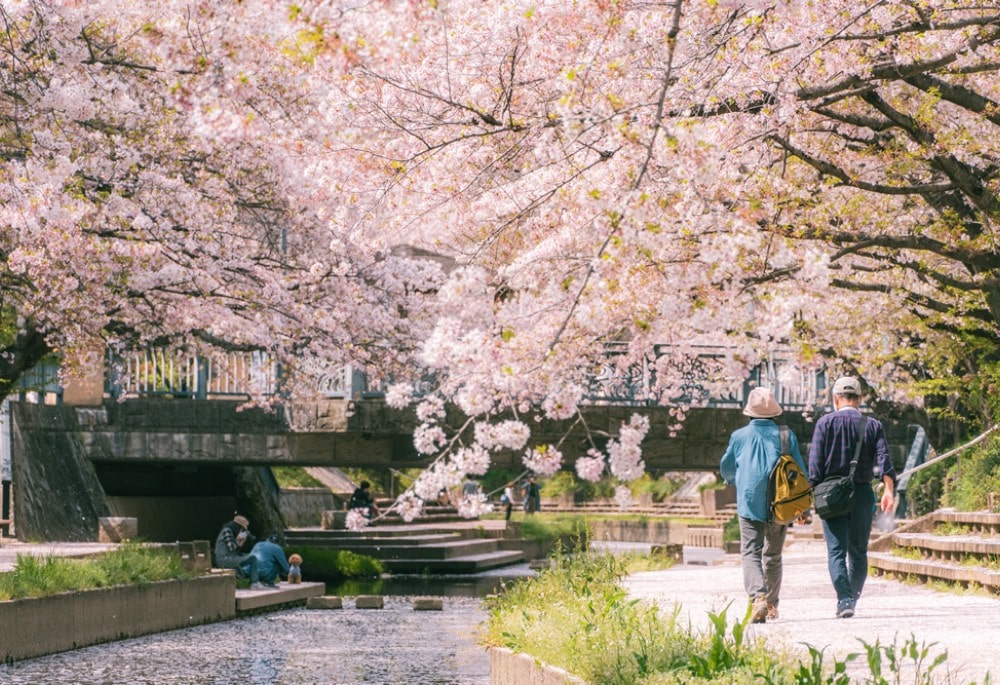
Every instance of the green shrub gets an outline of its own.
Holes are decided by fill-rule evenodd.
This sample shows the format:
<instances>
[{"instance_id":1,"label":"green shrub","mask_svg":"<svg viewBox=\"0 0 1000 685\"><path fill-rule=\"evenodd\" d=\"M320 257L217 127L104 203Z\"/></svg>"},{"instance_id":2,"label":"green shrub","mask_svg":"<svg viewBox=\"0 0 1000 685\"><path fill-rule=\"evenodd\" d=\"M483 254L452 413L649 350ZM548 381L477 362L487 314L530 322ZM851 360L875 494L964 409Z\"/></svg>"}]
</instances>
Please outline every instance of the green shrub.
<instances>
[{"instance_id":1,"label":"green shrub","mask_svg":"<svg viewBox=\"0 0 1000 685\"><path fill-rule=\"evenodd\" d=\"M739 515L734 515L731 519L726 522L723 527L723 541L726 542L739 541L741 538L739 520Z\"/></svg>"},{"instance_id":2,"label":"green shrub","mask_svg":"<svg viewBox=\"0 0 1000 685\"><path fill-rule=\"evenodd\" d=\"M651 494L654 502L662 502L679 489L685 480L681 479L665 477L655 478L647 472L637 479L628 484L633 496L637 496L644 494Z\"/></svg>"},{"instance_id":3,"label":"green shrub","mask_svg":"<svg viewBox=\"0 0 1000 685\"><path fill-rule=\"evenodd\" d=\"M285 551L290 555L297 552L303 559L302 570L304 578L312 580L319 579L327 580L349 578L367 578L378 577L384 570L384 566L380 560L346 550L338 550L315 547L291 547Z\"/></svg>"},{"instance_id":4,"label":"green shrub","mask_svg":"<svg viewBox=\"0 0 1000 685\"><path fill-rule=\"evenodd\" d=\"M961 511L985 510L988 506L990 493L1000 492L1000 437L995 437L950 459L931 466L913 475L908 484L906 494L909 504L909 515L920 516L942 507L953 507Z\"/></svg>"},{"instance_id":5,"label":"green shrub","mask_svg":"<svg viewBox=\"0 0 1000 685\"><path fill-rule=\"evenodd\" d=\"M565 494L572 494L580 491L580 481L572 472L563 470L558 472L541 482L541 496L547 498L557 498Z\"/></svg>"}]
</instances>

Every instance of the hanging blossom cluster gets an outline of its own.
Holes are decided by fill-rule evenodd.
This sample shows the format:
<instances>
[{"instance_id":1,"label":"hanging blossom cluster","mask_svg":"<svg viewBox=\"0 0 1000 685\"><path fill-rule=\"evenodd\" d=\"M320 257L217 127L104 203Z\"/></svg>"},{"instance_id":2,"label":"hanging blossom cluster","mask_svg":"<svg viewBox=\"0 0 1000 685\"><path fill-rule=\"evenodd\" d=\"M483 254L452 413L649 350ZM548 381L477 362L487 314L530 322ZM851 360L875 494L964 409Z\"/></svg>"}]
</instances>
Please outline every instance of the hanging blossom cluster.
<instances>
[{"instance_id":1,"label":"hanging blossom cluster","mask_svg":"<svg viewBox=\"0 0 1000 685\"><path fill-rule=\"evenodd\" d=\"M606 467L606 457L597 450L593 448L587 451L587 456L577 459L575 466L576 474L583 480L596 483L602 478Z\"/></svg>"},{"instance_id":2,"label":"hanging blossom cluster","mask_svg":"<svg viewBox=\"0 0 1000 685\"><path fill-rule=\"evenodd\" d=\"M540 445L527 451L523 459L523 462L526 468L541 476L549 476L555 474L561 467L563 456L561 452L555 447L551 445Z\"/></svg>"},{"instance_id":3,"label":"hanging blossom cluster","mask_svg":"<svg viewBox=\"0 0 1000 685\"><path fill-rule=\"evenodd\" d=\"M423 501L412 493L408 491L399 497L395 503L394 508L403 520L408 523L419 517L423 508Z\"/></svg>"},{"instance_id":4,"label":"hanging blossom cluster","mask_svg":"<svg viewBox=\"0 0 1000 685\"><path fill-rule=\"evenodd\" d=\"M414 431L413 441L416 448L421 454L432 454L438 451L447 441L447 437L443 428L439 426L425 423L417 427Z\"/></svg>"},{"instance_id":5,"label":"hanging blossom cluster","mask_svg":"<svg viewBox=\"0 0 1000 685\"><path fill-rule=\"evenodd\" d=\"M423 501L432 501L437 499L441 493L461 484L465 475L454 463L449 461L439 460L423 471L417 479L412 488L413 493Z\"/></svg>"},{"instance_id":6,"label":"hanging blossom cluster","mask_svg":"<svg viewBox=\"0 0 1000 685\"><path fill-rule=\"evenodd\" d=\"M620 485L616 487L614 498L613 498L617 506L621 509L626 509L631 507L634 503L631 491L626 485Z\"/></svg>"},{"instance_id":7,"label":"hanging blossom cluster","mask_svg":"<svg viewBox=\"0 0 1000 685\"><path fill-rule=\"evenodd\" d=\"M641 443L650 428L649 418L634 413L629 422L621 427L618 440L609 441L607 449L610 470L613 475L623 481L631 481L643 476L645 466L641 450Z\"/></svg>"},{"instance_id":8,"label":"hanging blossom cluster","mask_svg":"<svg viewBox=\"0 0 1000 685\"><path fill-rule=\"evenodd\" d=\"M410 383L396 383L388 386L385 395L385 401L388 406L394 409L403 409L411 403L414 393L414 386Z\"/></svg>"},{"instance_id":9,"label":"hanging blossom cluster","mask_svg":"<svg viewBox=\"0 0 1000 685\"><path fill-rule=\"evenodd\" d=\"M345 519L345 526L348 530L355 531L361 530L369 524L369 519L364 515L366 510L360 509L352 509L347 512Z\"/></svg>"},{"instance_id":10,"label":"hanging blossom cluster","mask_svg":"<svg viewBox=\"0 0 1000 685\"><path fill-rule=\"evenodd\" d=\"M479 492L473 495L464 495L457 505L458 514L464 518L470 519L493 512L493 505L488 503L486 493Z\"/></svg>"},{"instance_id":11,"label":"hanging blossom cluster","mask_svg":"<svg viewBox=\"0 0 1000 685\"><path fill-rule=\"evenodd\" d=\"M460 448L454 452L451 459L452 463L457 470L472 475L482 475L486 473L490 464L490 456L486 449L477 444L472 446Z\"/></svg>"},{"instance_id":12,"label":"hanging blossom cluster","mask_svg":"<svg viewBox=\"0 0 1000 685\"><path fill-rule=\"evenodd\" d=\"M474 429L475 442L487 449L500 450L505 448L510 449L519 449L525 446L530 436L530 428L521 421L508 420L493 424L482 422L476 423Z\"/></svg>"},{"instance_id":13,"label":"hanging blossom cluster","mask_svg":"<svg viewBox=\"0 0 1000 685\"><path fill-rule=\"evenodd\" d=\"M571 384L561 388L555 393L547 397L542 404L542 408L548 418L556 420L562 420L570 418L574 415L584 394L584 388L576 384Z\"/></svg>"}]
</instances>

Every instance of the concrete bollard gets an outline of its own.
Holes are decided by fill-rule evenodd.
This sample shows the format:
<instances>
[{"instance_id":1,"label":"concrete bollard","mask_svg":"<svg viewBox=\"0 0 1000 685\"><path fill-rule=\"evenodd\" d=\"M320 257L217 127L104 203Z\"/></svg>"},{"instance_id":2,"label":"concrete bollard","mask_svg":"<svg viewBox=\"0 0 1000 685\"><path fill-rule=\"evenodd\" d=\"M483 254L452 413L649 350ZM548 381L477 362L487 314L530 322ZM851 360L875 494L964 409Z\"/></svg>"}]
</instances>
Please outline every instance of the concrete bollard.
<instances>
[{"instance_id":1,"label":"concrete bollard","mask_svg":"<svg viewBox=\"0 0 1000 685\"><path fill-rule=\"evenodd\" d=\"M343 609L343 601L341 597L337 596L316 596L307 598L306 607L308 609Z\"/></svg>"},{"instance_id":2,"label":"concrete bollard","mask_svg":"<svg viewBox=\"0 0 1000 685\"><path fill-rule=\"evenodd\" d=\"M683 544L653 544L651 547L651 555L655 556L660 555L674 560L680 562L683 560Z\"/></svg>"},{"instance_id":3,"label":"concrete bollard","mask_svg":"<svg viewBox=\"0 0 1000 685\"><path fill-rule=\"evenodd\" d=\"M328 530L340 530L345 529L346 515L346 511L329 510L321 511L321 528Z\"/></svg>"},{"instance_id":4,"label":"concrete bollard","mask_svg":"<svg viewBox=\"0 0 1000 685\"><path fill-rule=\"evenodd\" d=\"M384 608L384 598L381 596L373 596L361 595L356 598L356 609L380 609Z\"/></svg>"},{"instance_id":5,"label":"concrete bollard","mask_svg":"<svg viewBox=\"0 0 1000 685\"><path fill-rule=\"evenodd\" d=\"M193 541L178 541L177 546L182 565L186 570L205 571L211 570L211 555L208 541L202 540L197 540Z\"/></svg>"},{"instance_id":6,"label":"concrete bollard","mask_svg":"<svg viewBox=\"0 0 1000 685\"><path fill-rule=\"evenodd\" d=\"M138 536L138 527L137 518L131 517L99 517L98 541L104 543L119 543Z\"/></svg>"},{"instance_id":7,"label":"concrete bollard","mask_svg":"<svg viewBox=\"0 0 1000 685\"><path fill-rule=\"evenodd\" d=\"M413 609L416 611L443 611L443 599L436 597L415 597L413 603Z\"/></svg>"}]
</instances>

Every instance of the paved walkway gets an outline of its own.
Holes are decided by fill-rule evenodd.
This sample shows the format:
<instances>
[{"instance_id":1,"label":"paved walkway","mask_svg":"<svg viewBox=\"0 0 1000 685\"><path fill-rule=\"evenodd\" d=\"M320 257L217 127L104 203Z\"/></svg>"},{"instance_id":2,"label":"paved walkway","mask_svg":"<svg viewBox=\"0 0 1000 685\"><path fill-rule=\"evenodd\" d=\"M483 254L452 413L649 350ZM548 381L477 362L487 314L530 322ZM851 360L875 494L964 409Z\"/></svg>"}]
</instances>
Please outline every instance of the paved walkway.
<instances>
[{"instance_id":1,"label":"paved walkway","mask_svg":"<svg viewBox=\"0 0 1000 685\"><path fill-rule=\"evenodd\" d=\"M926 588L870 575L853 619L835 619L835 597L828 575L825 543L821 540L789 540L784 553L785 565L779 620L749 627L748 634L777 649L787 647L807 657L806 644L825 651L824 661L830 665L833 654L840 658L853 651L862 654L848 669L853 676L869 675L862 642L901 645L913 635L918 644L938 643L931 650L931 659L945 649L949 659L934 671L933 683L980 683L988 670L995 682L1000 676L1000 643L996 638L1000 621L1000 598L946 591L939 592ZM639 573L629 576L625 585L633 597L655 600L665 613L681 605L679 621L710 633L709 611L717 613L733 602L728 612L729 620L742 619L747 602L738 555L727 555L706 565L683 564L665 571Z\"/></svg>"},{"instance_id":2,"label":"paved walkway","mask_svg":"<svg viewBox=\"0 0 1000 685\"><path fill-rule=\"evenodd\" d=\"M0 572L13 571L19 554L40 557L56 556L83 557L116 548L116 544L90 542L79 542L23 543L6 537L0 545Z\"/></svg>"}]
</instances>

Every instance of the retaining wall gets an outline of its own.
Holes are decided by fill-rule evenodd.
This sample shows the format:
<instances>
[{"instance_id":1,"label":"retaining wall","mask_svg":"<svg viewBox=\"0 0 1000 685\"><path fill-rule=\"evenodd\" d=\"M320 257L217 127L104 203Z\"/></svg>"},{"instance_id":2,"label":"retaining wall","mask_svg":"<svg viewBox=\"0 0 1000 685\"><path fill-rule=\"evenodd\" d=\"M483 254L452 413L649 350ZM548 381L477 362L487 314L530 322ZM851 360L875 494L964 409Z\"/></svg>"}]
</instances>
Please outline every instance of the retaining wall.
<instances>
[{"instance_id":1,"label":"retaining wall","mask_svg":"<svg viewBox=\"0 0 1000 685\"><path fill-rule=\"evenodd\" d=\"M235 618L236 613L235 592L235 576L231 574L216 574L188 580L175 580L81 591L43 597L0 602L0 658L7 663L116 640Z\"/></svg>"},{"instance_id":2,"label":"retaining wall","mask_svg":"<svg viewBox=\"0 0 1000 685\"><path fill-rule=\"evenodd\" d=\"M643 521L604 519L594 519L587 522L592 535L592 540L646 543L657 544L684 544L687 539L686 532L688 527L687 523L674 520L650 519Z\"/></svg>"}]
</instances>

